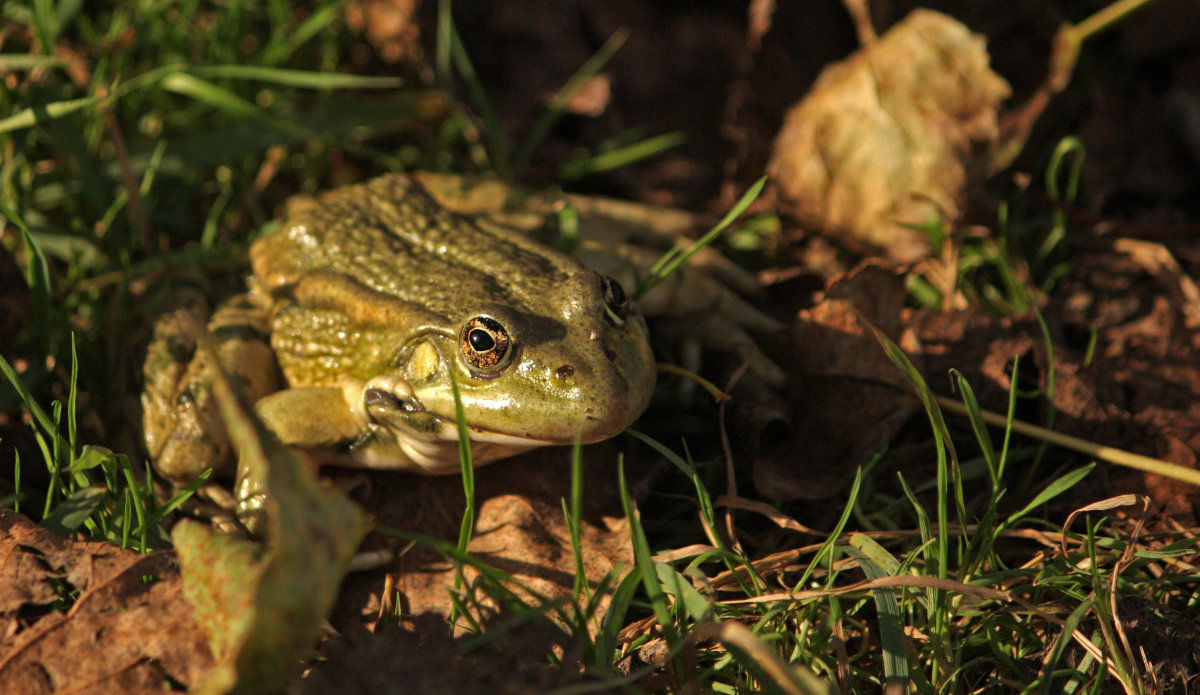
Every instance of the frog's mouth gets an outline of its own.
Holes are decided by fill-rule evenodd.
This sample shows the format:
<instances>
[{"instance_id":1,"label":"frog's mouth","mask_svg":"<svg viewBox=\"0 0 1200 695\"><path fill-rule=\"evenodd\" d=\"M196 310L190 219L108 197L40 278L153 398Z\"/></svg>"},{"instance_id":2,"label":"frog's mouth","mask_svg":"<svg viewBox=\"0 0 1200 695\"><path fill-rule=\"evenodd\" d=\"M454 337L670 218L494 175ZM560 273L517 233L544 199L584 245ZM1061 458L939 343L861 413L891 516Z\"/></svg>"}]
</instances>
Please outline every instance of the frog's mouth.
<instances>
[{"instance_id":1,"label":"frog's mouth","mask_svg":"<svg viewBox=\"0 0 1200 695\"><path fill-rule=\"evenodd\" d=\"M433 475L458 473L461 468L458 440L457 418L426 410L406 383L389 377L375 377L362 388L362 421L369 424L365 437L351 446L358 464L372 468L402 468ZM471 463L477 467L539 447L572 443L573 438L542 438L484 428L467 424L467 436L471 443ZM353 398L359 386L351 384L347 388L348 399Z\"/></svg>"},{"instance_id":2,"label":"frog's mouth","mask_svg":"<svg viewBox=\"0 0 1200 695\"><path fill-rule=\"evenodd\" d=\"M488 430L467 425L468 438L471 443L471 459L474 466L479 466L532 449L546 446L561 445L561 441L535 438ZM438 445L450 444L454 450L453 461L455 471L459 470L458 441L458 425L455 419L442 418L443 426L438 433Z\"/></svg>"},{"instance_id":3,"label":"frog's mouth","mask_svg":"<svg viewBox=\"0 0 1200 695\"><path fill-rule=\"evenodd\" d=\"M395 439L396 449L369 447L362 450L358 458L362 465L372 468L405 468L429 475L459 474L461 467L456 420L430 414L426 427L419 429L382 425ZM539 447L563 444L558 441L531 438L468 426L468 438L471 443L470 453L472 466L477 467Z\"/></svg>"}]
</instances>

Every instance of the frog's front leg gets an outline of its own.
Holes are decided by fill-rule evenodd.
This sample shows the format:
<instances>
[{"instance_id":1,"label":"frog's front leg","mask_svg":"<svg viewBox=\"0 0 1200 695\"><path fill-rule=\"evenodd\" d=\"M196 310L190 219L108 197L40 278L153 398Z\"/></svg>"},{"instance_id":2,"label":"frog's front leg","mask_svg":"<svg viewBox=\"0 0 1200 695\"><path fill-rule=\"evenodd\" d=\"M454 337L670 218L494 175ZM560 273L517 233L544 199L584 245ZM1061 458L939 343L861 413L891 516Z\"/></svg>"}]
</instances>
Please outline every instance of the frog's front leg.
<instances>
[{"instance_id":1,"label":"frog's front leg","mask_svg":"<svg viewBox=\"0 0 1200 695\"><path fill-rule=\"evenodd\" d=\"M354 439L365 426L347 405L341 389L336 387L304 387L286 389L267 395L256 402L255 411L259 419L280 444L308 448L331 447ZM266 480L260 464L256 465L244 456L238 456L235 495L237 502L236 515L245 527L257 536L265 532Z\"/></svg>"},{"instance_id":2,"label":"frog's front leg","mask_svg":"<svg viewBox=\"0 0 1200 695\"><path fill-rule=\"evenodd\" d=\"M392 377L378 376L366 382L348 377L338 386L288 388L265 396L255 404L256 415L278 444L316 452L343 452L337 463L384 468L422 468L421 453L410 446L410 440L424 433L435 437L440 424L436 418L423 410L406 381ZM266 483L260 470L244 458L239 458L236 489L238 519L253 533L260 535L265 528Z\"/></svg>"}]
</instances>

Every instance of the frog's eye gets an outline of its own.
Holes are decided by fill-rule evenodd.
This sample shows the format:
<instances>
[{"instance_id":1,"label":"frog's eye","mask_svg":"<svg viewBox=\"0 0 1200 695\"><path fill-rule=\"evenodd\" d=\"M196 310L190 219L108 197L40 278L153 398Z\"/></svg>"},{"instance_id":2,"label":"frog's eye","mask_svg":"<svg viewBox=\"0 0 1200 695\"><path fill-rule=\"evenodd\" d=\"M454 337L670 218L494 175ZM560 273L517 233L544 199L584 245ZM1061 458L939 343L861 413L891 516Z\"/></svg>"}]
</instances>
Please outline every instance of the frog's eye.
<instances>
[{"instance_id":1,"label":"frog's eye","mask_svg":"<svg viewBox=\"0 0 1200 695\"><path fill-rule=\"evenodd\" d=\"M500 323L488 317L478 316L467 321L460 334L460 342L461 352L469 365L484 372L495 372L504 367L511 357L511 342L508 332Z\"/></svg>"},{"instance_id":2,"label":"frog's eye","mask_svg":"<svg viewBox=\"0 0 1200 695\"><path fill-rule=\"evenodd\" d=\"M623 325L629 314L630 308L630 300L620 284L614 279L601 276L601 287L605 305L606 319L614 326L619 327Z\"/></svg>"}]
</instances>

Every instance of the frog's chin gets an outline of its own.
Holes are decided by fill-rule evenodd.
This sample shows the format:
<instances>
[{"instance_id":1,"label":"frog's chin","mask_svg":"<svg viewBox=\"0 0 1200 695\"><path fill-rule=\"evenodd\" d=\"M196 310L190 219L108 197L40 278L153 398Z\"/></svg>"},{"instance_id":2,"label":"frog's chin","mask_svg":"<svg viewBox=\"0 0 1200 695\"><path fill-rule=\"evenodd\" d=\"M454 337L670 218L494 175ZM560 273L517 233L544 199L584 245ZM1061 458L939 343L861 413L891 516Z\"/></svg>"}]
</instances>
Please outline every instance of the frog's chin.
<instances>
[{"instance_id":1,"label":"frog's chin","mask_svg":"<svg viewBox=\"0 0 1200 695\"><path fill-rule=\"evenodd\" d=\"M355 454L356 463L366 468L405 469L428 475L458 474L461 470L457 426L453 420L440 420L437 426L423 431L390 429L395 438L394 446L364 448ZM471 444L471 459L473 466L477 467L536 448L564 444L560 441L533 438L468 427L468 434Z\"/></svg>"}]
</instances>

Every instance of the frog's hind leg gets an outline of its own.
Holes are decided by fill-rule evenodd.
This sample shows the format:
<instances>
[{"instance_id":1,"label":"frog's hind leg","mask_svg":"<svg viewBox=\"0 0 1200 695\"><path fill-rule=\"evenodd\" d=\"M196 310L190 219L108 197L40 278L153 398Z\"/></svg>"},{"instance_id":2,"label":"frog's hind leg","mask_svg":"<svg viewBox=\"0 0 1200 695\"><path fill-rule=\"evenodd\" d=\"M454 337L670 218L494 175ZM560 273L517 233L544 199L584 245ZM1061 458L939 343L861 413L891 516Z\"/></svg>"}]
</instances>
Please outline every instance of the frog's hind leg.
<instances>
[{"instance_id":1,"label":"frog's hind leg","mask_svg":"<svg viewBox=\"0 0 1200 695\"><path fill-rule=\"evenodd\" d=\"M253 402L280 388L280 376L268 340L269 314L246 295L240 295L221 306L204 325L207 308L202 298L192 297L184 300L179 308L163 316L157 323L144 366L145 390L142 397L147 448L158 472L176 481L187 482L210 467L219 475L232 475L234 468L234 459L226 430L211 392L216 368L224 369L248 401ZM196 348L205 332L216 338L216 355Z\"/></svg>"}]
</instances>

